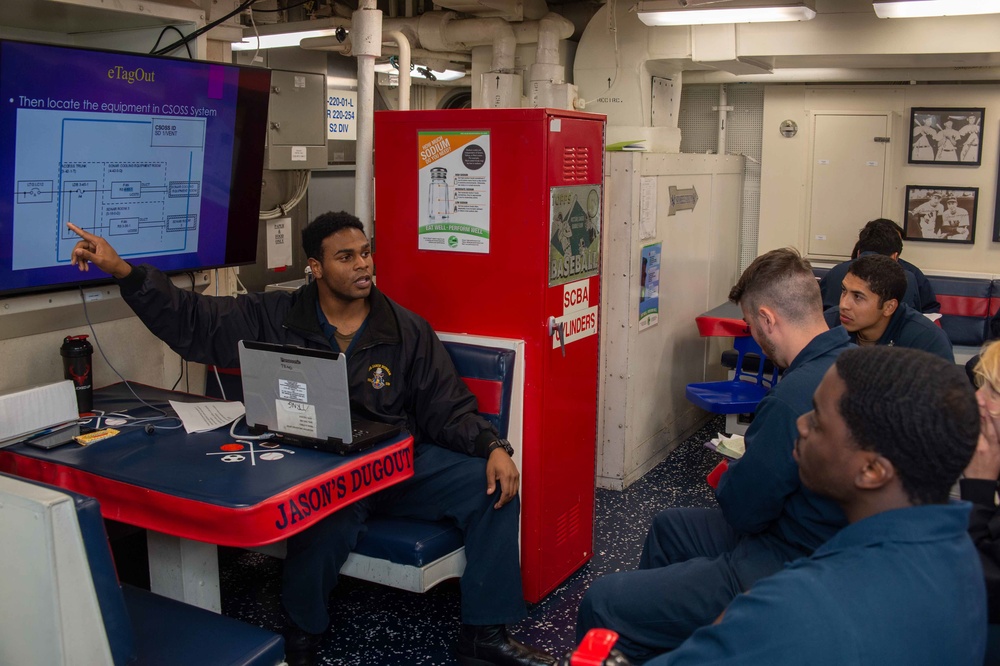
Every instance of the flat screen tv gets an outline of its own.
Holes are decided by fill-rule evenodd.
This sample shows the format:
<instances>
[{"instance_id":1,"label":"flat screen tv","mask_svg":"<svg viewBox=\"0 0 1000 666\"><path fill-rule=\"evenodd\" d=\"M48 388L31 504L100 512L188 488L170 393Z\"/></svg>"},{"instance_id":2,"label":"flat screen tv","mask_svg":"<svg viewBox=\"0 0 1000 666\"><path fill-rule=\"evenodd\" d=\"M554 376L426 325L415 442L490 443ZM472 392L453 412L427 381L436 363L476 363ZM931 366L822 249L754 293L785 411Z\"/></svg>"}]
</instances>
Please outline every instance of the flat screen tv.
<instances>
[{"instance_id":1,"label":"flat screen tv","mask_svg":"<svg viewBox=\"0 0 1000 666\"><path fill-rule=\"evenodd\" d=\"M70 252L79 238L65 227L68 222L108 239L121 256L133 263L148 262L168 272L183 272L255 262L270 74L266 69L146 55L0 40L0 296L70 287L110 279L98 269L83 273L70 263Z\"/></svg>"}]
</instances>

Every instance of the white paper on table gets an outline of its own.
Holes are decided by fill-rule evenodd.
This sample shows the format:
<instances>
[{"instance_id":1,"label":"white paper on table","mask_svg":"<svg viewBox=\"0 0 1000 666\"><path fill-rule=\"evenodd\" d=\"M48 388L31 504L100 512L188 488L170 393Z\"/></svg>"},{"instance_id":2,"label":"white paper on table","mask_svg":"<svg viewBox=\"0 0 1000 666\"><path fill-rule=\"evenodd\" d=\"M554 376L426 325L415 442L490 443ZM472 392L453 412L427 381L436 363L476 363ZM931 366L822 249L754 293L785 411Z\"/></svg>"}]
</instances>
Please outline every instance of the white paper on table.
<instances>
[{"instance_id":1,"label":"white paper on table","mask_svg":"<svg viewBox=\"0 0 1000 666\"><path fill-rule=\"evenodd\" d=\"M230 424L245 414L245 408L243 403L237 401L231 402L214 401L197 403L181 402L170 400L170 404L181 420L187 434L210 431Z\"/></svg>"}]
</instances>

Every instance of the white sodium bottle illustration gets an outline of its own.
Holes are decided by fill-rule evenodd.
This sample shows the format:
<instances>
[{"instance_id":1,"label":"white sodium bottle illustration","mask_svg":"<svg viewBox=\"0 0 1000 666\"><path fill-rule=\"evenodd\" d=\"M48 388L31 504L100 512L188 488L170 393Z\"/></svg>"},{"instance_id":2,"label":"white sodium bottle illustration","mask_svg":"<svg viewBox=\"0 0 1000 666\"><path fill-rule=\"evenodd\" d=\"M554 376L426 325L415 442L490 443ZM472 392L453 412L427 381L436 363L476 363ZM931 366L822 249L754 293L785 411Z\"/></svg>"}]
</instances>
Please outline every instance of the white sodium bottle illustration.
<instances>
[{"instance_id":1,"label":"white sodium bottle illustration","mask_svg":"<svg viewBox=\"0 0 1000 666\"><path fill-rule=\"evenodd\" d=\"M447 181L447 169L441 167L431 168L431 182L429 186L428 199L428 206L429 216L431 220L441 220L445 221L449 219L450 212L450 200L449 187Z\"/></svg>"}]
</instances>

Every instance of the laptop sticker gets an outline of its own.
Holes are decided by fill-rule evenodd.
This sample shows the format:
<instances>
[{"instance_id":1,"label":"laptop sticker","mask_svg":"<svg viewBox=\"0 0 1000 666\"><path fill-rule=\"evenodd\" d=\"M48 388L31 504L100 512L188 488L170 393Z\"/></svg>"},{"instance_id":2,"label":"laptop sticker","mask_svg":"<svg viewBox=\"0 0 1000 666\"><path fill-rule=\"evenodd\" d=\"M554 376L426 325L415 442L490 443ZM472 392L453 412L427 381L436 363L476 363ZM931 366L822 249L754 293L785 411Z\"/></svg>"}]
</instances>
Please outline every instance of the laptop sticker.
<instances>
[{"instance_id":1,"label":"laptop sticker","mask_svg":"<svg viewBox=\"0 0 1000 666\"><path fill-rule=\"evenodd\" d=\"M308 402L307 391L307 384L303 382L299 382L286 379L278 379L278 391L279 397L285 400L289 400L301 402Z\"/></svg>"},{"instance_id":2,"label":"laptop sticker","mask_svg":"<svg viewBox=\"0 0 1000 666\"><path fill-rule=\"evenodd\" d=\"M277 428L280 432L311 438L317 438L317 423L315 406L291 400L276 399L275 404L276 408Z\"/></svg>"}]
</instances>

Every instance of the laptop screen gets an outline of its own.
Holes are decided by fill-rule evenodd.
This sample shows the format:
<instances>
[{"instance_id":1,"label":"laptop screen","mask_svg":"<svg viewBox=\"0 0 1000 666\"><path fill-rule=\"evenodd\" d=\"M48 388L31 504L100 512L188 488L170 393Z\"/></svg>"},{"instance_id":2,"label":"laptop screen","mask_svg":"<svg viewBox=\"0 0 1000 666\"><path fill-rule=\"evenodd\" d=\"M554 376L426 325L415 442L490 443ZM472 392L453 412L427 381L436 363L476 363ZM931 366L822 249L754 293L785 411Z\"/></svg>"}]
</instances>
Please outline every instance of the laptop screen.
<instances>
[{"instance_id":1,"label":"laptop screen","mask_svg":"<svg viewBox=\"0 0 1000 666\"><path fill-rule=\"evenodd\" d=\"M339 440L345 443L352 442L352 431L346 357L340 353L244 340L238 343L247 423L253 428L266 430L293 438L313 440Z\"/></svg>"}]
</instances>

